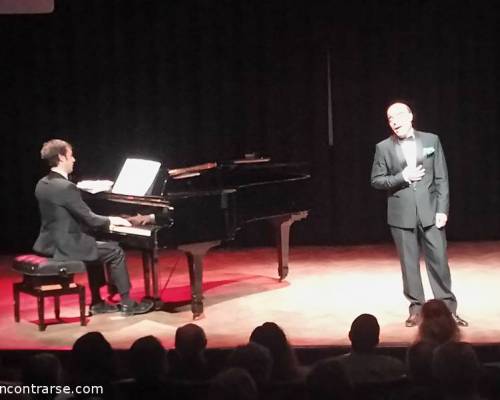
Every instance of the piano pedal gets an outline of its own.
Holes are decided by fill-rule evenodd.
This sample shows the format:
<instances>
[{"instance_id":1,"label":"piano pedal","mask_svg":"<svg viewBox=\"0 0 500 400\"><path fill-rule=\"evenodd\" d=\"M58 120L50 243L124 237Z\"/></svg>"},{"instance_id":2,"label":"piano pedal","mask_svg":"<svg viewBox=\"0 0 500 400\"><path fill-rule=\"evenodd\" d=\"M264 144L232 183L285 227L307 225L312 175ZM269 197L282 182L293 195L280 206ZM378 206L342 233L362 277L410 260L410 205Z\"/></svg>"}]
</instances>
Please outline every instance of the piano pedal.
<instances>
[{"instance_id":1,"label":"piano pedal","mask_svg":"<svg viewBox=\"0 0 500 400\"><path fill-rule=\"evenodd\" d=\"M163 311L164 307L164 303L163 301L159 299L155 299L154 302L154 306L153 310L156 311Z\"/></svg>"},{"instance_id":2,"label":"piano pedal","mask_svg":"<svg viewBox=\"0 0 500 400\"><path fill-rule=\"evenodd\" d=\"M165 308L165 303L159 298L154 298L150 296L146 296L144 297L143 297L142 301L150 301L154 303L153 310L154 311L163 311Z\"/></svg>"}]
</instances>

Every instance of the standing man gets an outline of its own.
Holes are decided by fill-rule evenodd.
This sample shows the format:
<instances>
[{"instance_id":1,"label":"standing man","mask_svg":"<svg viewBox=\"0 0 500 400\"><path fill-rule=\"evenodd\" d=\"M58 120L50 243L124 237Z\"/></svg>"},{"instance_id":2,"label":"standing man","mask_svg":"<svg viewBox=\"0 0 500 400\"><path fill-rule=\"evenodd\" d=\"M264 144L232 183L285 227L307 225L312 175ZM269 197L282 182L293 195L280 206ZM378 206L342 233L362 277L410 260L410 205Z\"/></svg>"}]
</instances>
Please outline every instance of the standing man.
<instances>
[{"instance_id":1,"label":"standing man","mask_svg":"<svg viewBox=\"0 0 500 400\"><path fill-rule=\"evenodd\" d=\"M451 290L451 279L446 250L447 245L444 227L447 222L449 203L448 173L444 154L438 136L431 133L417 131L412 127L413 115L411 109L404 103L394 103L387 110L388 123L394 134L377 144L371 175L371 183L374 188L386 190L388 196L387 219L401 261L404 294L410 302L409 310L410 314L405 324L408 328L418 325L420 310L425 301L419 262L421 245L431 286L435 298L443 300L447 305L457 324L461 326L468 326L468 322L456 315L457 303L455 296Z\"/></svg>"},{"instance_id":2,"label":"standing man","mask_svg":"<svg viewBox=\"0 0 500 400\"><path fill-rule=\"evenodd\" d=\"M131 285L123 251L117 243L109 242L98 242L91 236L86 233L87 228L108 228L110 224L115 225L131 225L128 221L120 217L108 217L94 214L82 199L79 189L73 183L68 180L68 175L72 172L75 161L71 145L63 140L53 139L43 144L41 151L41 158L47 161L51 169L48 175L39 180L35 192L41 216L41 226L39 235L33 247L36 252L53 258L57 260L78 260L88 262L96 261L109 264L110 278L111 283L116 287L121 297L121 311L124 316L146 313L152 309L153 303L146 302L136 303L129 296ZM90 314L100 314L118 311L118 307L103 301L100 295L100 287L105 284L104 273L101 265L86 263L92 299L90 309Z\"/></svg>"}]
</instances>

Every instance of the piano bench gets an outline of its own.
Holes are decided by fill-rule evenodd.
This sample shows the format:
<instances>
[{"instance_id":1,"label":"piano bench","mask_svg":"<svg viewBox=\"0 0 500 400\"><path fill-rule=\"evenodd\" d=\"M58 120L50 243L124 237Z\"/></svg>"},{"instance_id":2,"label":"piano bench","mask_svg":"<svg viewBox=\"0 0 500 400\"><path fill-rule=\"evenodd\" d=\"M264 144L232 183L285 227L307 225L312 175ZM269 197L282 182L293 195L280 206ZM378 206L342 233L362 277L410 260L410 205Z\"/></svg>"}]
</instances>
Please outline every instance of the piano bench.
<instances>
[{"instance_id":1,"label":"piano bench","mask_svg":"<svg viewBox=\"0 0 500 400\"><path fill-rule=\"evenodd\" d=\"M74 273L86 272L85 264L81 261L59 261L33 254L29 254L16 257L13 262L12 269L17 272L23 274L23 280L13 284L14 306L14 318L16 322L20 322L20 293L28 294L37 298L38 324L39 331L44 331L46 328L45 315L45 297L54 297L54 308L56 320L60 320L60 296L70 294L75 294L79 296L80 322L82 326L86 326L85 309L85 287L74 282Z\"/></svg>"}]
</instances>

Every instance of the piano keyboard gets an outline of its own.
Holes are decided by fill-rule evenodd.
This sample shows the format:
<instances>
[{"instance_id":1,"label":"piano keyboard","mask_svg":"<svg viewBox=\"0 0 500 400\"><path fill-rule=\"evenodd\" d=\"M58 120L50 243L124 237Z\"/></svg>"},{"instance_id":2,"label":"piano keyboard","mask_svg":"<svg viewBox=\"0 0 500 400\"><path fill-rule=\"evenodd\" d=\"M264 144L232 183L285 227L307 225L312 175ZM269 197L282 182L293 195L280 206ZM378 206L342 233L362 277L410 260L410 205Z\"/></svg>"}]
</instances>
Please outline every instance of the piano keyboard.
<instances>
[{"instance_id":1,"label":"piano keyboard","mask_svg":"<svg viewBox=\"0 0 500 400\"><path fill-rule=\"evenodd\" d=\"M153 228L154 229L158 227L155 225L146 225L148 226L143 226L139 227L135 226L130 227L120 226L110 226L109 232L110 230L110 232L126 234L136 235L140 236L151 237Z\"/></svg>"}]
</instances>

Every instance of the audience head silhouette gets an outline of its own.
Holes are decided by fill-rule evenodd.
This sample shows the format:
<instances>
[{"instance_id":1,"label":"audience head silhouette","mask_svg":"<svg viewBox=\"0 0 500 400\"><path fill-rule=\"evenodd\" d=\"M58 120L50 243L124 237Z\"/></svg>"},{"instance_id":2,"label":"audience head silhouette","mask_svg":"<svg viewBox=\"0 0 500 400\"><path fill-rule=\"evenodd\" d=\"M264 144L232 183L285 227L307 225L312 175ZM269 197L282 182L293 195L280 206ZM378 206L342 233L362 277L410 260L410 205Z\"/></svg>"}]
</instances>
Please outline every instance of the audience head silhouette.
<instances>
[{"instance_id":1,"label":"audience head silhouette","mask_svg":"<svg viewBox=\"0 0 500 400\"><path fill-rule=\"evenodd\" d=\"M62 367L59 359L54 354L48 353L41 353L31 356L25 363L22 370L22 382L26 385L49 386L61 385L62 381Z\"/></svg>"},{"instance_id":2,"label":"audience head silhouette","mask_svg":"<svg viewBox=\"0 0 500 400\"><path fill-rule=\"evenodd\" d=\"M334 359L327 359L319 362L315 365L306 378L306 386L309 397L310 400L329 400L333 399L346 400L351 399L353 395L353 388L346 371L338 361Z\"/></svg>"},{"instance_id":3,"label":"audience head silhouette","mask_svg":"<svg viewBox=\"0 0 500 400\"><path fill-rule=\"evenodd\" d=\"M268 349L261 345L250 341L247 345L239 346L231 353L227 361L227 367L233 367L242 368L248 371L258 386L259 386L269 381L272 368L272 358Z\"/></svg>"},{"instance_id":4,"label":"audience head silhouette","mask_svg":"<svg viewBox=\"0 0 500 400\"><path fill-rule=\"evenodd\" d=\"M205 333L202 328L195 324L191 323L178 328L175 335L175 349L168 353L170 368L170 376L175 378L197 380L206 380L214 374L209 370L207 362L205 358L205 350L207 345L207 341Z\"/></svg>"},{"instance_id":5,"label":"audience head silhouette","mask_svg":"<svg viewBox=\"0 0 500 400\"><path fill-rule=\"evenodd\" d=\"M458 341L460 336L460 331L451 313L446 305L442 300L433 299L426 302L423 306L421 312L422 319L419 328L419 341L427 341L438 344L442 344L448 341Z\"/></svg>"},{"instance_id":6,"label":"audience head silhouette","mask_svg":"<svg viewBox=\"0 0 500 400\"><path fill-rule=\"evenodd\" d=\"M284 332L275 322L267 322L262 325L255 328L250 337L250 341L261 345L267 348L270 352L273 359L273 363L272 378L278 380L295 379L298 374L298 363L293 349L290 345Z\"/></svg>"},{"instance_id":7,"label":"audience head silhouette","mask_svg":"<svg viewBox=\"0 0 500 400\"><path fill-rule=\"evenodd\" d=\"M175 339L175 348L179 355L184 357L189 358L201 352L206 349L207 341L206 336L204 330L196 324L190 323L180 327L176 330Z\"/></svg>"},{"instance_id":8,"label":"audience head silhouette","mask_svg":"<svg viewBox=\"0 0 500 400\"><path fill-rule=\"evenodd\" d=\"M230 368L221 372L214 378L210 387L209 400L257 400L259 397L258 389L252 377L245 369L239 368Z\"/></svg>"},{"instance_id":9,"label":"audience head silhouette","mask_svg":"<svg viewBox=\"0 0 500 400\"><path fill-rule=\"evenodd\" d=\"M432 363L434 350L437 346L435 343L423 341L415 343L408 348L406 358L408 373L410 379L415 383L419 385L429 385L434 383L432 372Z\"/></svg>"},{"instance_id":10,"label":"audience head silhouette","mask_svg":"<svg viewBox=\"0 0 500 400\"><path fill-rule=\"evenodd\" d=\"M129 351L130 362L132 374L137 381L156 381L164 379L168 372L168 363L165 349L161 343L156 337L149 335L136 340L132 345Z\"/></svg>"},{"instance_id":11,"label":"audience head silhouette","mask_svg":"<svg viewBox=\"0 0 500 400\"><path fill-rule=\"evenodd\" d=\"M370 314L361 314L353 321L350 329L349 336L352 346L352 350L355 352L364 353L373 351L378 346L379 340L380 328L376 317Z\"/></svg>"},{"instance_id":12,"label":"audience head silhouette","mask_svg":"<svg viewBox=\"0 0 500 400\"><path fill-rule=\"evenodd\" d=\"M90 332L85 334L76 340L71 351L73 374L73 378L82 383L107 383L114 377L114 355L113 350L110 344L100 332Z\"/></svg>"},{"instance_id":13,"label":"audience head silhouette","mask_svg":"<svg viewBox=\"0 0 500 400\"><path fill-rule=\"evenodd\" d=\"M433 360L433 373L437 380L442 391L451 398L459 397L464 399L466 395L471 396L477 394L479 380L481 376L481 366L474 350L471 344L463 342L448 342L438 347L435 352Z\"/></svg>"}]
</instances>

